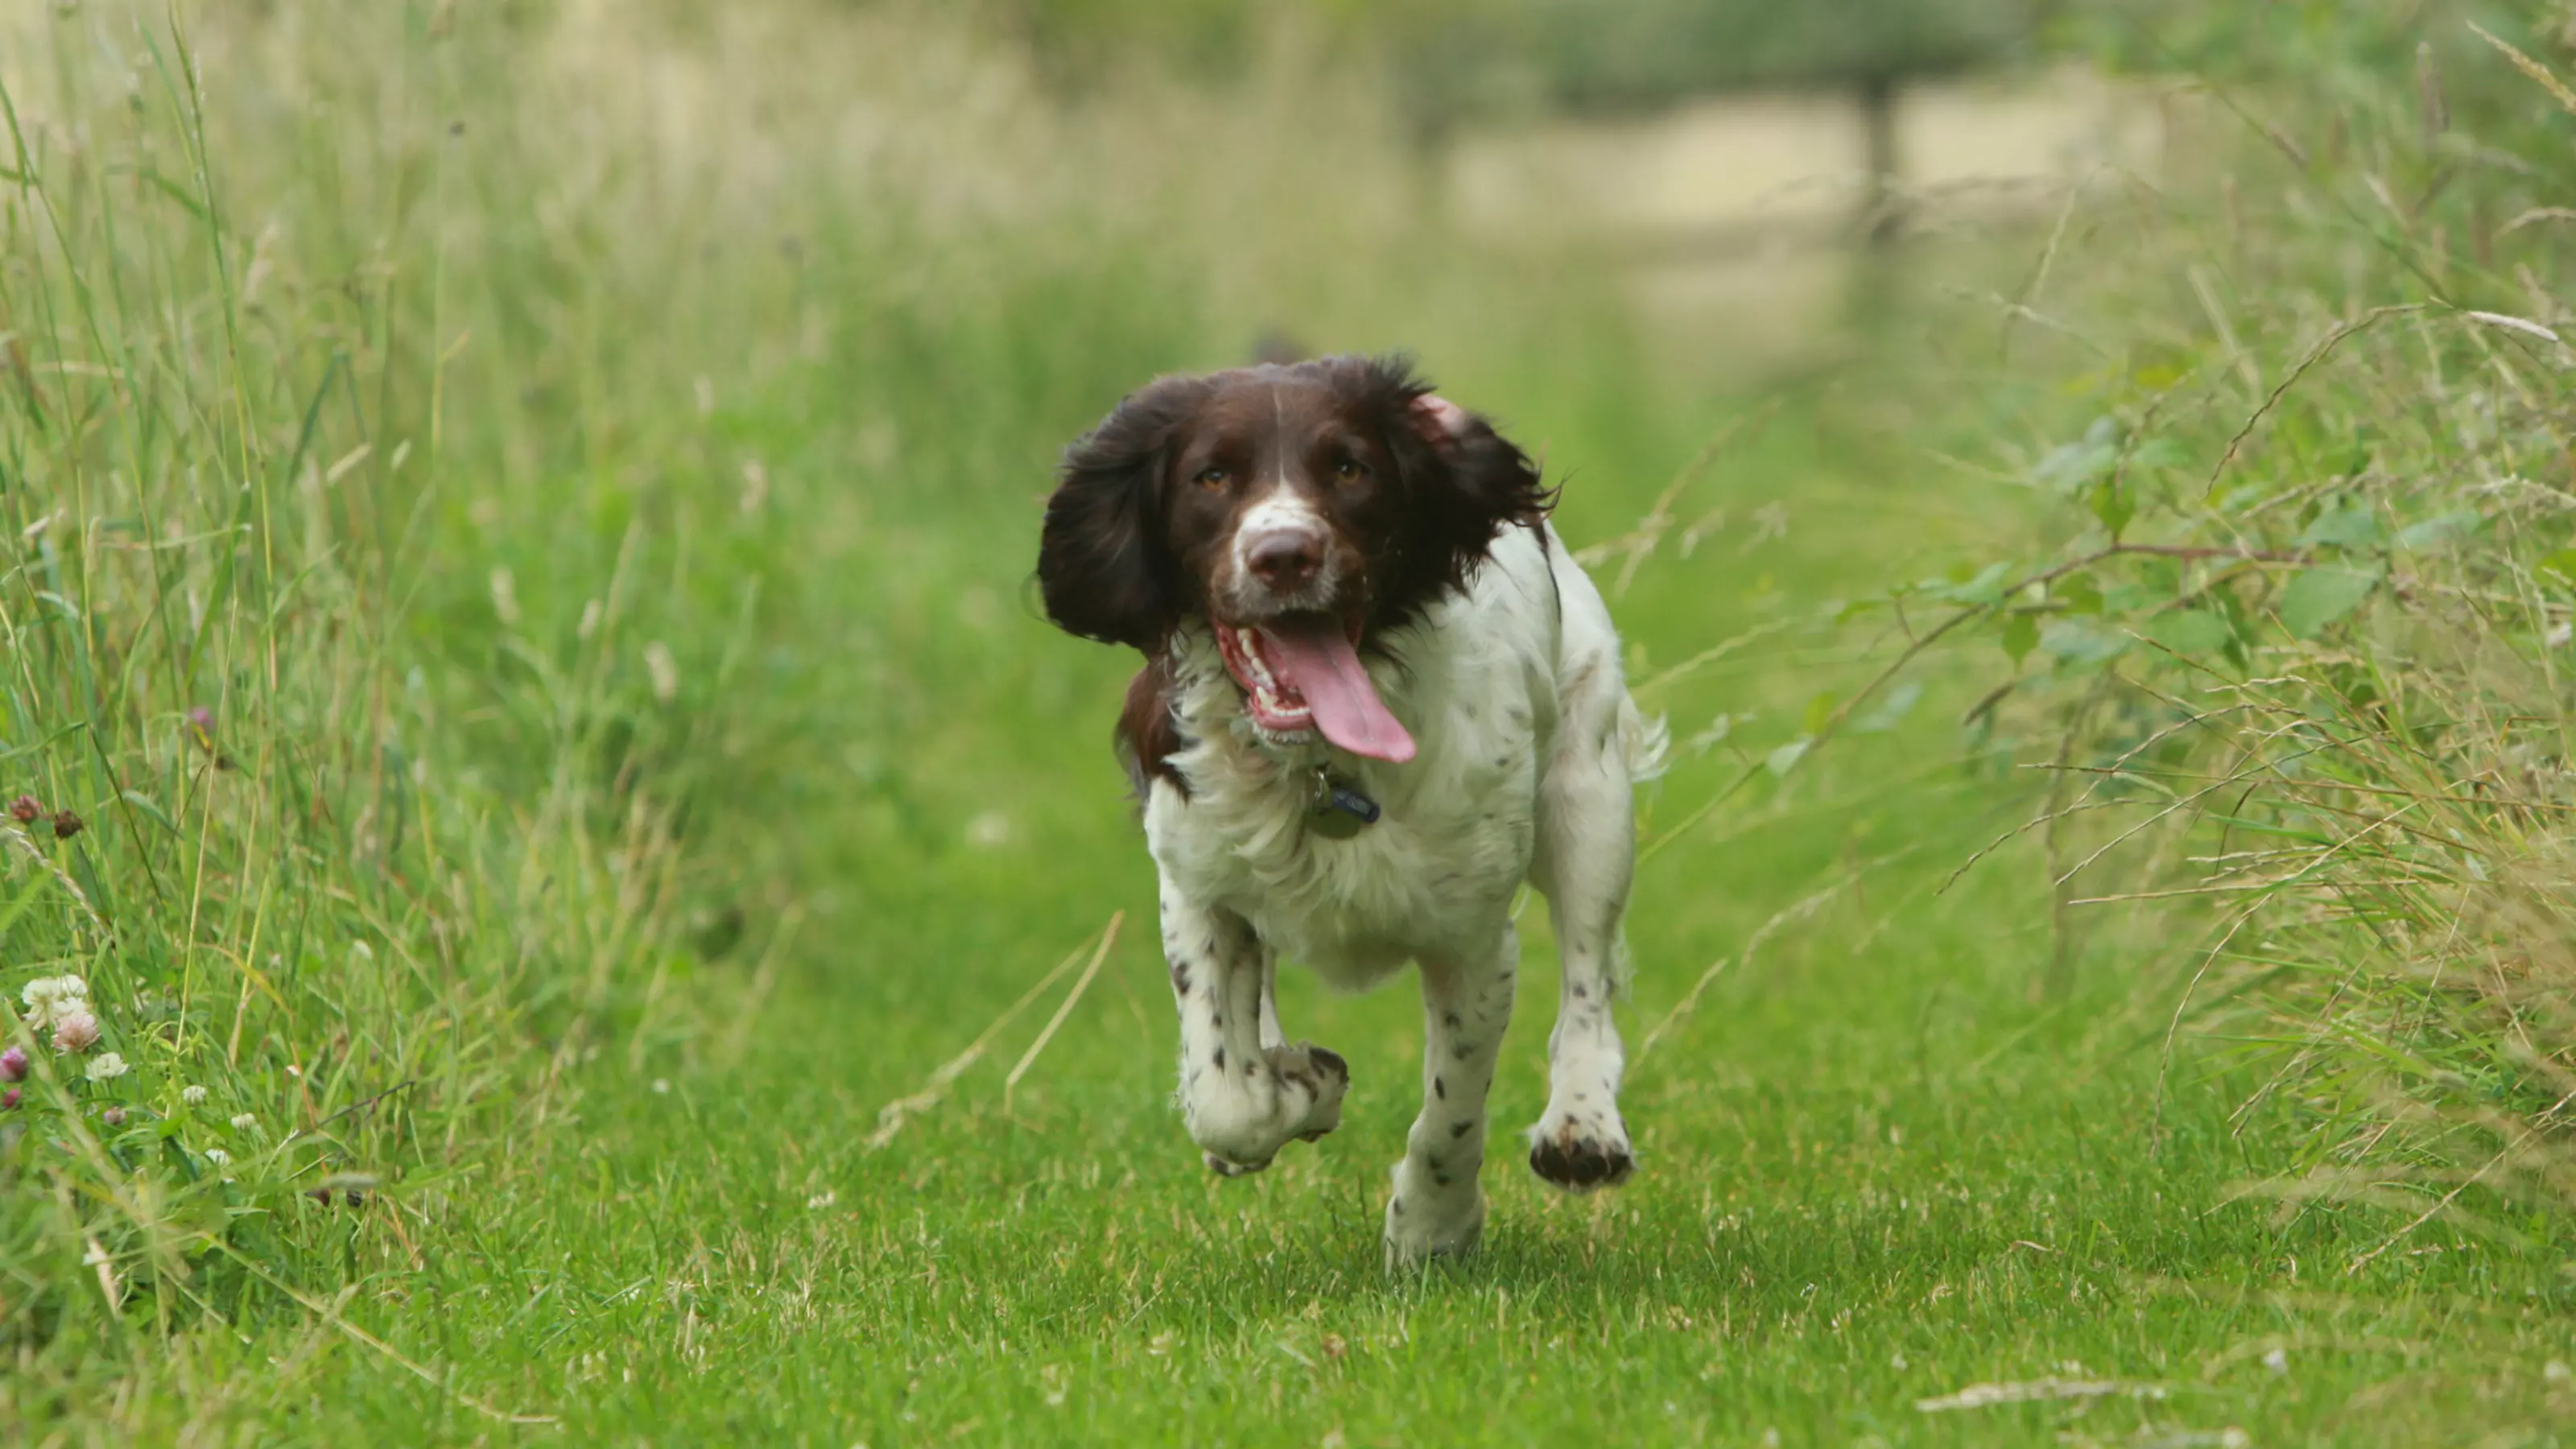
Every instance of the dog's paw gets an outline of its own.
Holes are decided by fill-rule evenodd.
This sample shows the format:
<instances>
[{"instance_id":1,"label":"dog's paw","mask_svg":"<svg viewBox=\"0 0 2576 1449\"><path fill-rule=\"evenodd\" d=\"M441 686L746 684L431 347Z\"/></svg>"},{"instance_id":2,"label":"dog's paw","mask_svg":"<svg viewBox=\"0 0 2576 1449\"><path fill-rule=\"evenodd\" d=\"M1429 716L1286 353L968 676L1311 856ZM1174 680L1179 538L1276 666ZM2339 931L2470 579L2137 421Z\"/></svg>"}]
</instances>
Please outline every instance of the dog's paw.
<instances>
[{"instance_id":1,"label":"dog's paw","mask_svg":"<svg viewBox=\"0 0 2576 1449\"><path fill-rule=\"evenodd\" d=\"M1400 1182L1389 1202L1384 1231L1384 1263L1389 1274L1417 1270L1435 1261L1468 1257L1479 1248L1486 1212L1482 1193L1470 1182L1465 1193L1448 1195L1409 1193Z\"/></svg>"},{"instance_id":2,"label":"dog's paw","mask_svg":"<svg viewBox=\"0 0 2576 1449\"><path fill-rule=\"evenodd\" d=\"M1350 1079L1347 1064L1338 1054L1305 1042L1265 1050L1259 1059L1245 1063L1239 1072L1217 1070L1194 1081L1188 1089L1187 1116L1192 1139L1203 1151L1207 1165L1221 1176L1241 1176L1264 1169L1288 1140L1316 1141L1337 1128Z\"/></svg>"},{"instance_id":3,"label":"dog's paw","mask_svg":"<svg viewBox=\"0 0 2576 1449\"><path fill-rule=\"evenodd\" d=\"M1537 1177L1565 1191L1579 1193L1621 1184L1634 1172L1634 1158L1624 1126L1614 1108L1595 1112L1559 1112L1551 1108L1531 1134L1530 1167Z\"/></svg>"}]
</instances>

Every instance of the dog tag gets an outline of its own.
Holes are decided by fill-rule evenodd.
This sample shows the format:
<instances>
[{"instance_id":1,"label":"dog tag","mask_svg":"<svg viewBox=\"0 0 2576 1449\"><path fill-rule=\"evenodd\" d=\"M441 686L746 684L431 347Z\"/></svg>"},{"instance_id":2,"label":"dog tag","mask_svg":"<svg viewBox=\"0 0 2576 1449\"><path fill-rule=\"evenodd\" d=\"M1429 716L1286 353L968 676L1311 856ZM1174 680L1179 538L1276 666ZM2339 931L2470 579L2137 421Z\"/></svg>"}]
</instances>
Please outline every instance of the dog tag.
<instances>
[{"instance_id":1,"label":"dog tag","mask_svg":"<svg viewBox=\"0 0 2576 1449\"><path fill-rule=\"evenodd\" d=\"M1308 817L1309 830L1324 838L1338 840L1350 839L1380 818L1381 810L1375 801L1356 789L1337 783L1319 769L1315 783L1315 798Z\"/></svg>"}]
</instances>

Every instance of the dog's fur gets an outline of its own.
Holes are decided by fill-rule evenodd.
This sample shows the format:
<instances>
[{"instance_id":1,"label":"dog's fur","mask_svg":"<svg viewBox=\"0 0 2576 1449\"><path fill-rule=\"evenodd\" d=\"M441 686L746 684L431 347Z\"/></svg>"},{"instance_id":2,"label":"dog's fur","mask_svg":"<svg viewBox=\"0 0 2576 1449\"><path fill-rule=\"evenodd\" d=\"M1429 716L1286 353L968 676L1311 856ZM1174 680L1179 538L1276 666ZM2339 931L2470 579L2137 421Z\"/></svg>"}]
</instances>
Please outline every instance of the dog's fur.
<instances>
[{"instance_id":1,"label":"dog's fur","mask_svg":"<svg viewBox=\"0 0 2576 1449\"><path fill-rule=\"evenodd\" d=\"M1385 1238L1392 1263L1470 1248L1481 1231L1485 1099L1513 1001L1517 951L1510 904L1524 879L1548 898L1564 965L1547 1108L1531 1135L1531 1167L1546 1181L1578 1191L1624 1180L1633 1157L1616 1101L1623 1055L1612 1012L1633 854L1631 782L1654 769L1663 741L1628 699L1608 608L1544 519L1550 499L1529 459L1485 422L1435 396L1402 362L1341 358L1155 381L1069 449L1045 522L1038 574L1049 615L1067 631L1145 653L1116 728L1161 878L1162 933L1183 1031L1180 1095L1190 1135L1222 1174L1259 1170L1291 1138L1315 1139L1337 1126L1349 1071L1335 1053L1284 1037L1272 1001L1275 960L1288 956L1342 989L1363 989L1418 961L1427 1014L1423 1099L1387 1208ZM1267 715L1262 722L1217 637L1293 614L1331 616L1349 630L1381 701L1414 740L1404 764L1356 755ZM1350 839L1324 838L1308 825L1318 765L1375 799L1382 818Z\"/></svg>"}]
</instances>

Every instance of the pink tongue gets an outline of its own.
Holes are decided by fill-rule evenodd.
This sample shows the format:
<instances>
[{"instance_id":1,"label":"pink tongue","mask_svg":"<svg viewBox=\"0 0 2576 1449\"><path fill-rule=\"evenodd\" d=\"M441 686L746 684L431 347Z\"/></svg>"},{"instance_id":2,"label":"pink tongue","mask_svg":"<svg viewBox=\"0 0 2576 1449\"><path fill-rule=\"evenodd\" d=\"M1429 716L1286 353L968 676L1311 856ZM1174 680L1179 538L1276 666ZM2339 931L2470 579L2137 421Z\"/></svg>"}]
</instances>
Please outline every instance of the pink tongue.
<instances>
[{"instance_id":1,"label":"pink tongue","mask_svg":"<svg viewBox=\"0 0 2576 1449\"><path fill-rule=\"evenodd\" d=\"M1409 761L1416 753L1415 741L1383 704L1348 638L1337 622L1318 616L1278 620L1262 626L1271 665L1282 683L1294 688L1308 704L1317 727L1327 740L1352 753L1397 763Z\"/></svg>"}]
</instances>

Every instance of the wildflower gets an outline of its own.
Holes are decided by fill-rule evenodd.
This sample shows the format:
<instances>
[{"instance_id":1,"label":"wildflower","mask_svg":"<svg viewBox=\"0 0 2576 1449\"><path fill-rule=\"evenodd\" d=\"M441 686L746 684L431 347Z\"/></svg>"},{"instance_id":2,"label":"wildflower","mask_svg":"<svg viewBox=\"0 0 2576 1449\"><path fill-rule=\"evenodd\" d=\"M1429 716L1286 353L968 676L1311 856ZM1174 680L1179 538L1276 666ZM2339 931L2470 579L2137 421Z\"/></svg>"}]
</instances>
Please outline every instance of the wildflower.
<instances>
[{"instance_id":1,"label":"wildflower","mask_svg":"<svg viewBox=\"0 0 2576 1449\"><path fill-rule=\"evenodd\" d=\"M22 1099L22 1089L12 1086L0 1092L0 1110L14 1110L19 1106Z\"/></svg>"},{"instance_id":2,"label":"wildflower","mask_svg":"<svg viewBox=\"0 0 2576 1449\"><path fill-rule=\"evenodd\" d=\"M13 1083L24 1079L29 1069L29 1058L23 1049L13 1046L0 1053L0 1080Z\"/></svg>"},{"instance_id":3,"label":"wildflower","mask_svg":"<svg viewBox=\"0 0 2576 1449\"><path fill-rule=\"evenodd\" d=\"M231 1160L229 1153L222 1149L209 1147L205 1150L204 1154L208 1161L219 1168L228 1166Z\"/></svg>"},{"instance_id":4,"label":"wildflower","mask_svg":"<svg viewBox=\"0 0 2576 1449\"><path fill-rule=\"evenodd\" d=\"M188 710L185 717L190 739L208 753L214 753L216 746L212 731L212 712L202 705Z\"/></svg>"},{"instance_id":5,"label":"wildflower","mask_svg":"<svg viewBox=\"0 0 2576 1449\"><path fill-rule=\"evenodd\" d=\"M191 1107L204 1105L209 1097L208 1089L201 1085L191 1085L182 1088L181 1097L183 1104Z\"/></svg>"},{"instance_id":6,"label":"wildflower","mask_svg":"<svg viewBox=\"0 0 2576 1449\"><path fill-rule=\"evenodd\" d=\"M52 829L57 839L66 840L78 834L85 827L82 821L72 810L64 809L55 813L52 820Z\"/></svg>"},{"instance_id":7,"label":"wildflower","mask_svg":"<svg viewBox=\"0 0 2576 1449\"><path fill-rule=\"evenodd\" d=\"M99 1040L100 1032L97 1019L82 1002L56 1017L53 1042L57 1050L68 1053L85 1052Z\"/></svg>"},{"instance_id":8,"label":"wildflower","mask_svg":"<svg viewBox=\"0 0 2576 1449\"><path fill-rule=\"evenodd\" d=\"M113 1128L124 1126L128 1116L122 1107L110 1106L102 1113L102 1120L106 1126Z\"/></svg>"},{"instance_id":9,"label":"wildflower","mask_svg":"<svg viewBox=\"0 0 2576 1449\"><path fill-rule=\"evenodd\" d=\"M235 1131L248 1132L255 1130L258 1125L256 1117L252 1114L245 1112L230 1118L230 1125Z\"/></svg>"},{"instance_id":10,"label":"wildflower","mask_svg":"<svg viewBox=\"0 0 2576 1449\"><path fill-rule=\"evenodd\" d=\"M88 1065L85 1075L93 1082L104 1082L126 1074L131 1069L118 1052L110 1051L101 1054Z\"/></svg>"},{"instance_id":11,"label":"wildflower","mask_svg":"<svg viewBox=\"0 0 2576 1449\"><path fill-rule=\"evenodd\" d=\"M75 1011L88 1012L86 984L76 975L40 978L26 984L21 993L30 1028L39 1031L50 1028Z\"/></svg>"},{"instance_id":12,"label":"wildflower","mask_svg":"<svg viewBox=\"0 0 2576 1449\"><path fill-rule=\"evenodd\" d=\"M46 813L42 804L34 796L22 794L9 805L10 816L21 825L32 824Z\"/></svg>"}]
</instances>

